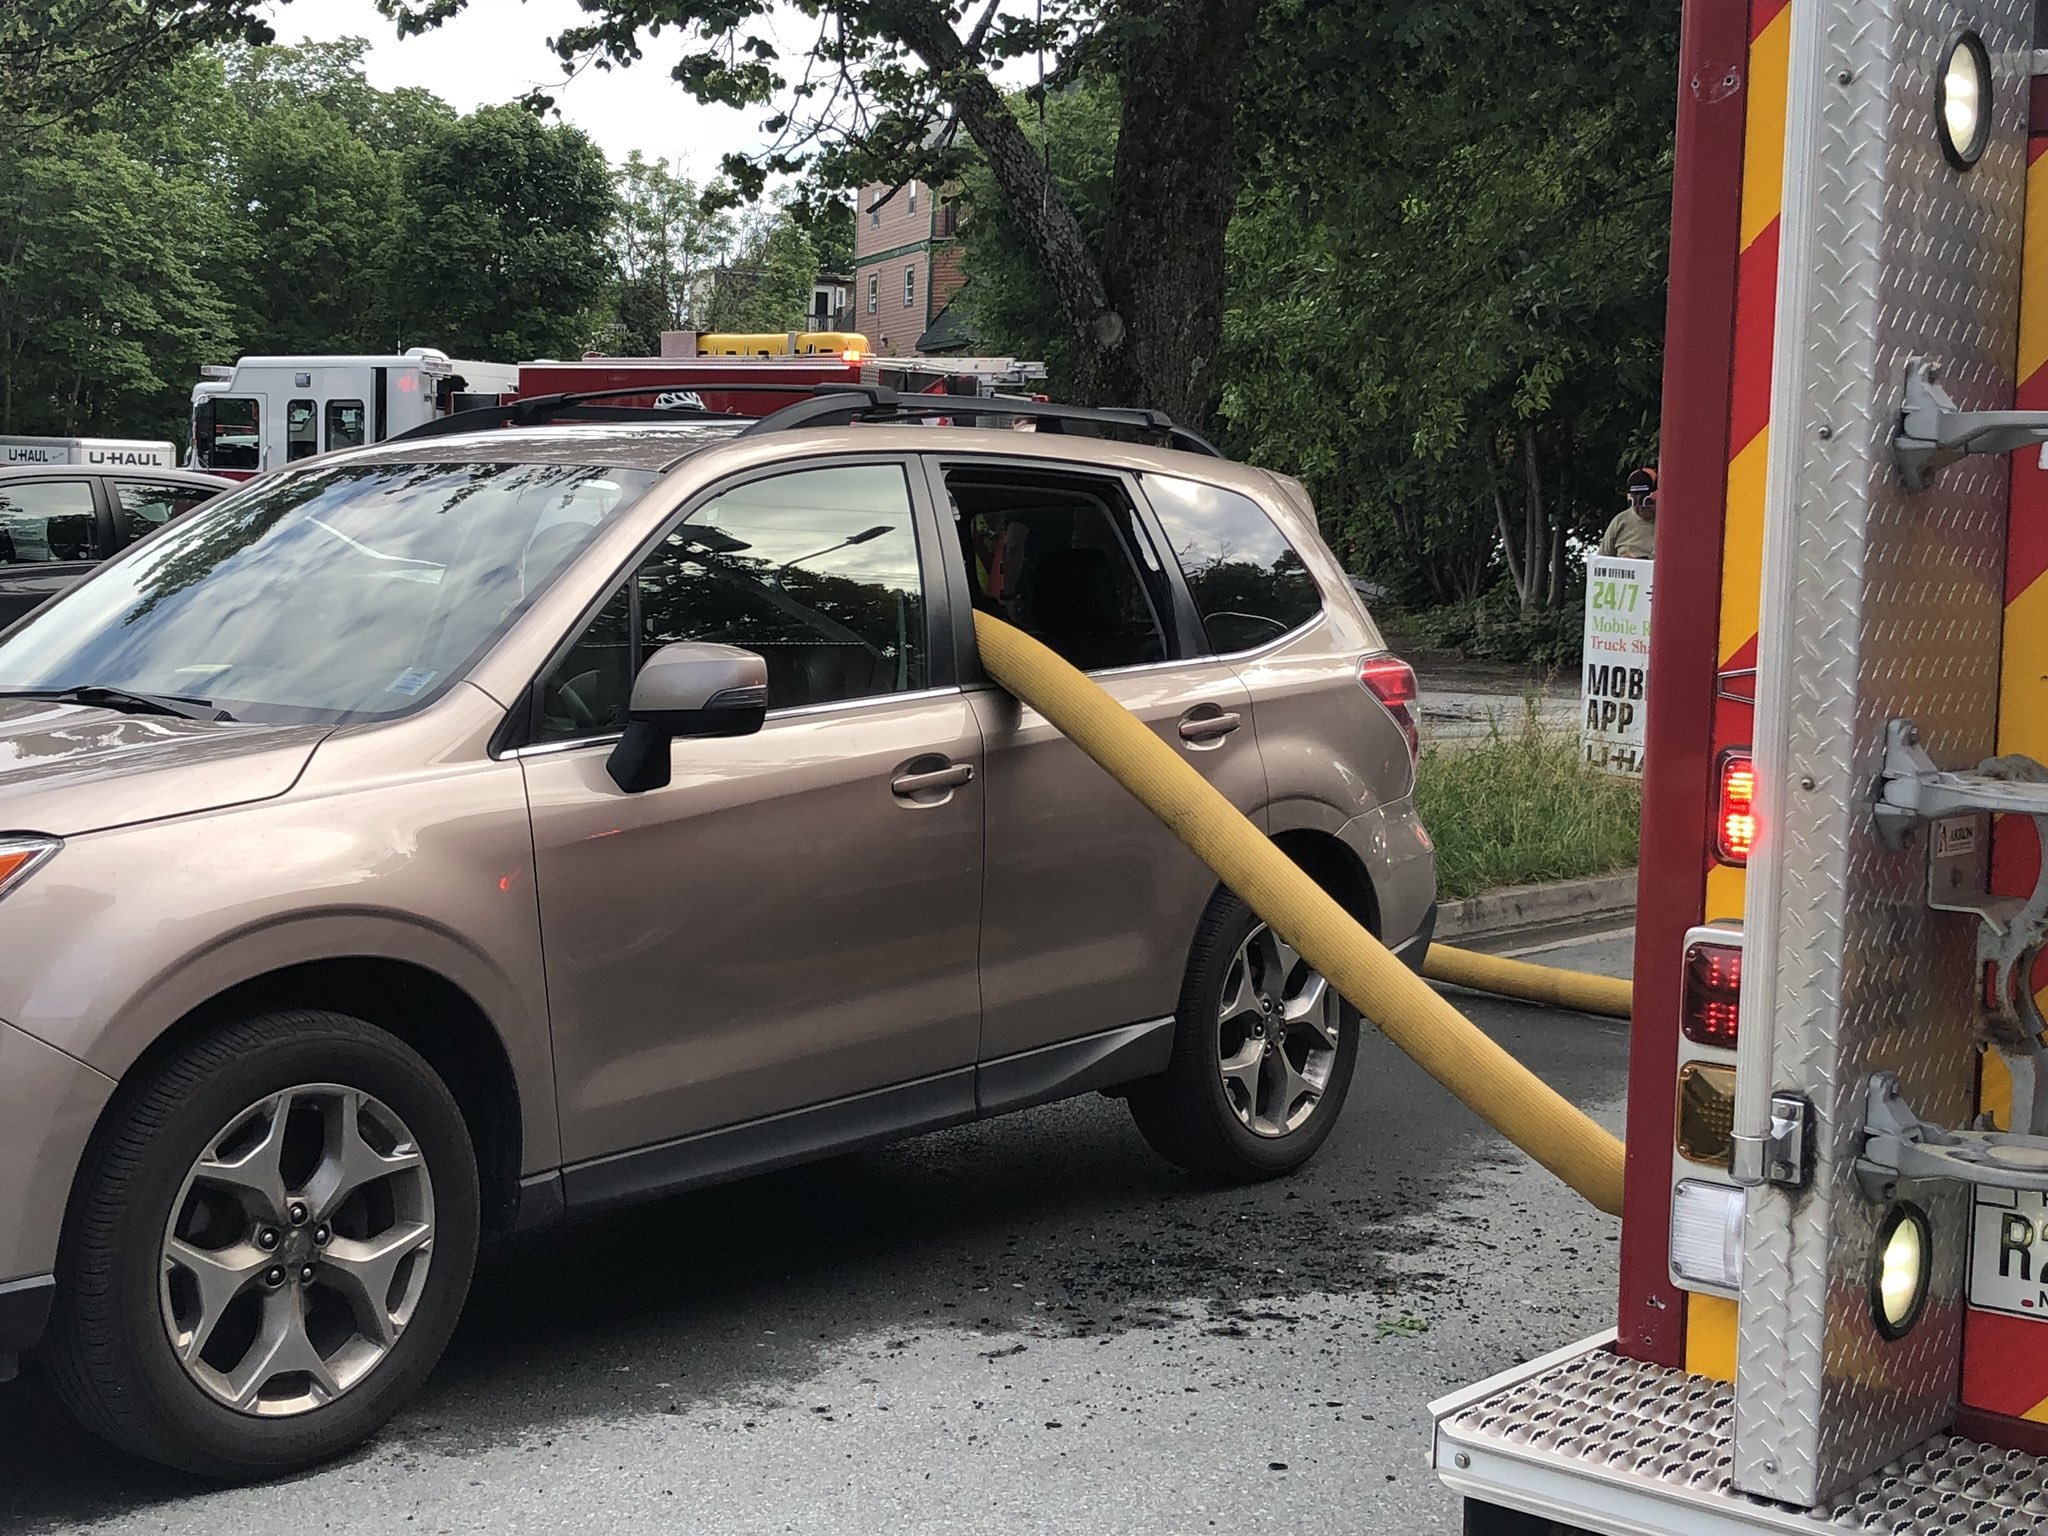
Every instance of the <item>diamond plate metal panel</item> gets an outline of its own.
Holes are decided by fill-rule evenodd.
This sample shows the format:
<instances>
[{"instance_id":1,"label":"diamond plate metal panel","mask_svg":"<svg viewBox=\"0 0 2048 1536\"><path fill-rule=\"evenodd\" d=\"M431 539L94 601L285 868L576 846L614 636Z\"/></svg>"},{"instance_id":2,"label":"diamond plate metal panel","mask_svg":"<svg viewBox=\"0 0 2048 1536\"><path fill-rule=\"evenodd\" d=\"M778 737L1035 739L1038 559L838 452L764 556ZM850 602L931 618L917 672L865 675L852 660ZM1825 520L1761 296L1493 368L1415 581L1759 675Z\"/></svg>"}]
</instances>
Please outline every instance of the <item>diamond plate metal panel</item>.
<instances>
[{"instance_id":1,"label":"diamond plate metal panel","mask_svg":"<svg viewBox=\"0 0 2048 1536\"><path fill-rule=\"evenodd\" d=\"M1818 1167L1809 1190L1752 1189L1745 1231L1732 1484L1793 1505L1817 1505L1950 1423L1958 1389L1967 1198L1952 1185L1902 1190L1932 1218L1936 1261L1931 1300L1919 1326L1895 1344L1880 1337L1867 1301L1879 1207L1864 1196L1850 1171L1861 1146L1864 1086L1875 1069L1894 1068L1922 1116L1959 1126L1971 1115L1973 936L1968 920L1931 913L1924 904L1924 850L1886 851L1870 815L1887 719L1911 716L1942 767L1972 766L1995 749L2007 461L1965 459L1917 495L1902 488L1890 456L1909 360L1932 357L1963 408L2009 408L2014 381L2032 3L1980 0L1966 13L1931 0L1795 0L1756 731L1763 838L1752 861L1737 1134L1760 1135L1772 1091L1805 1093L1819 1114ZM1941 156L1932 119L1941 64L1964 22L1978 28L1993 56L1996 91L1993 142L1975 171L1958 173Z\"/></svg>"},{"instance_id":2,"label":"diamond plate metal panel","mask_svg":"<svg viewBox=\"0 0 2048 1536\"><path fill-rule=\"evenodd\" d=\"M1717 1382L1593 1349L1445 1412L1439 1423L1439 1466L1491 1450L1502 1458L1491 1479L1498 1494L1511 1498L1525 1483L1514 1466L1566 1472L1583 1491L1570 1506L1582 1515L1605 1510L1620 1528L1668 1531L1883 1532L1906 1536L1953 1531L1978 1536L2048 1536L2048 1461L1940 1434L1908 1448L1812 1509L1794 1509L1740 1492L1731 1476L1734 1403L1729 1389ZM1654 1524L1628 1517L1649 1510Z\"/></svg>"}]
</instances>

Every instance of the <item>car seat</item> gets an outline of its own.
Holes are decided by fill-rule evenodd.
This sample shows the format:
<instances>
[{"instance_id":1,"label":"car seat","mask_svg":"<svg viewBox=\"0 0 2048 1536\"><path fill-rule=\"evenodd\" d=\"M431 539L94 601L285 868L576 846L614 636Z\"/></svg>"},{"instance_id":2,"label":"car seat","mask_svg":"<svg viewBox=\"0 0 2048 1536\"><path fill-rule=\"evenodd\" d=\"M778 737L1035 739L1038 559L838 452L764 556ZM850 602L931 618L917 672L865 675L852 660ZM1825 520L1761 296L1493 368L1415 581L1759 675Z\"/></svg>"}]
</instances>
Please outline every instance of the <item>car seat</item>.
<instances>
[{"instance_id":1,"label":"car seat","mask_svg":"<svg viewBox=\"0 0 2048 1536\"><path fill-rule=\"evenodd\" d=\"M46 538L52 562L79 562L94 559L94 520L91 516L68 515L50 518L46 524Z\"/></svg>"}]
</instances>

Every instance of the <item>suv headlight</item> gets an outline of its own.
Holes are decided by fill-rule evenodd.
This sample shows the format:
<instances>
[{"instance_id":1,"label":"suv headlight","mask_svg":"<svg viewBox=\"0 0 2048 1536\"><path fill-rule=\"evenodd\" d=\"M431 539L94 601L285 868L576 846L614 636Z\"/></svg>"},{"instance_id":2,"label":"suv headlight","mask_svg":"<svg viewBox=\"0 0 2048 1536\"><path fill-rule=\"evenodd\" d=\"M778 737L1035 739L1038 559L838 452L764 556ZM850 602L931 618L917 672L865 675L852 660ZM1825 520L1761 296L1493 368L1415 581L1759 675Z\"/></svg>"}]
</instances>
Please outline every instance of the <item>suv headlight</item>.
<instances>
[{"instance_id":1,"label":"suv headlight","mask_svg":"<svg viewBox=\"0 0 2048 1536\"><path fill-rule=\"evenodd\" d=\"M0 835L0 897L24 880L58 851L62 842L55 838Z\"/></svg>"}]
</instances>

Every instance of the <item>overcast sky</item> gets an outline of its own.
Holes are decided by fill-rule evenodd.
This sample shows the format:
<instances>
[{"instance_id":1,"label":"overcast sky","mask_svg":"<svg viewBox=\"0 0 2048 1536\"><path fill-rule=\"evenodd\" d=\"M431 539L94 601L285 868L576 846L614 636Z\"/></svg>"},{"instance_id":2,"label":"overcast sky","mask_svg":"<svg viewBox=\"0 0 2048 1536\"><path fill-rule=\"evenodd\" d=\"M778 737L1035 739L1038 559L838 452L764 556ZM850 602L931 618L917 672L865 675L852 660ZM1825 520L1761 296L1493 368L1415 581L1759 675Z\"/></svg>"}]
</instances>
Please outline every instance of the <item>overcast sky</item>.
<instances>
[{"instance_id":1,"label":"overcast sky","mask_svg":"<svg viewBox=\"0 0 2048 1536\"><path fill-rule=\"evenodd\" d=\"M760 150L766 142L759 125L771 108L736 109L699 105L668 77L683 47L673 30L658 40L643 38L643 59L623 71L588 70L567 84L547 40L585 17L574 0L472 0L459 18L425 35L400 40L371 0L292 0L274 5L270 14L281 43L363 36L373 42L366 69L371 84L383 89L414 85L431 89L463 112L484 104L512 101L537 84L549 87L561 117L586 131L616 163L636 148L647 158L668 160L694 180L714 175L722 154ZM791 10L777 29L778 41L792 61L812 23ZM1034 67L1025 60L1002 72L1014 84L1031 79Z\"/></svg>"},{"instance_id":2,"label":"overcast sky","mask_svg":"<svg viewBox=\"0 0 2048 1536\"><path fill-rule=\"evenodd\" d=\"M411 85L431 89L462 111L514 99L535 85L550 86L562 118L583 129L617 162L635 148L650 159L666 159L697 180L715 173L722 153L759 149L765 140L757 125L769 109L736 110L697 104L667 76L682 47L673 33L646 43L644 59L624 71L588 71L556 90L564 74L547 40L584 16L573 0L473 0L461 16L432 33L401 40L371 0L290 0L270 13L281 43L363 36L373 42L366 69L370 83L384 90Z\"/></svg>"}]
</instances>

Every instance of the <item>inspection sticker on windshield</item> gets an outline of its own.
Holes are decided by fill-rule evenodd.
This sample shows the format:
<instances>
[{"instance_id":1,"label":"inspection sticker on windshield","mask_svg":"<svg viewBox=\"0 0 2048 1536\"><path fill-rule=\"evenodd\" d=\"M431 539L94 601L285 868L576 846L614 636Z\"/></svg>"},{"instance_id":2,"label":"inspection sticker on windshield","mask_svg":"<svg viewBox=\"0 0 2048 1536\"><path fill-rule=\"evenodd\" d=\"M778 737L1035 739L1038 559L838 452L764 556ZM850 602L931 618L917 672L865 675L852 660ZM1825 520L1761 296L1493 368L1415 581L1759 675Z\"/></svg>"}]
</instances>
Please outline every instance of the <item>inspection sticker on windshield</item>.
<instances>
[{"instance_id":1,"label":"inspection sticker on windshield","mask_svg":"<svg viewBox=\"0 0 2048 1536\"><path fill-rule=\"evenodd\" d=\"M389 687L388 692L409 696L417 695L429 686L438 674L438 669L410 668L400 674Z\"/></svg>"},{"instance_id":2,"label":"inspection sticker on windshield","mask_svg":"<svg viewBox=\"0 0 2048 1536\"><path fill-rule=\"evenodd\" d=\"M1972 1306L2048 1322L2048 1196L2041 1192L1978 1188L1974 1214L1970 1296Z\"/></svg>"}]
</instances>

